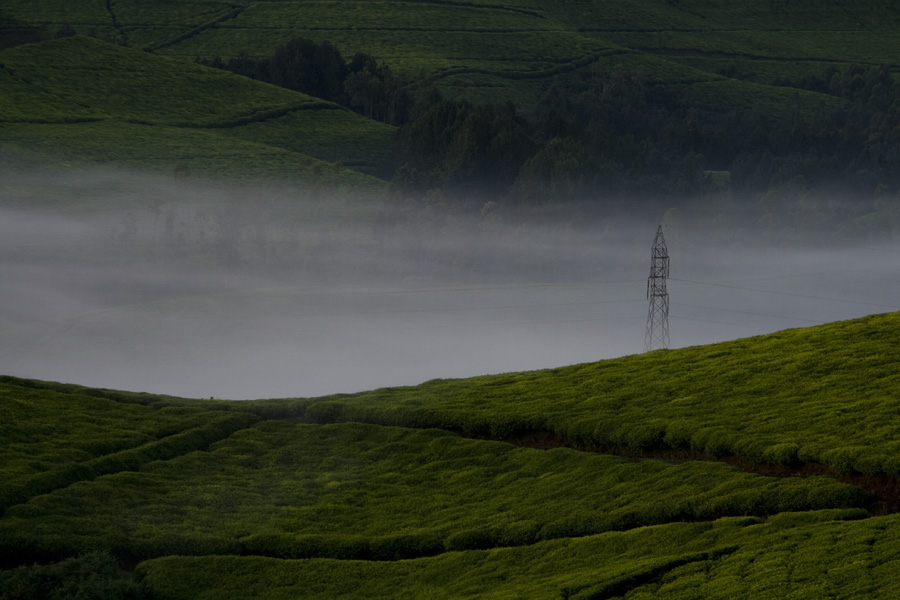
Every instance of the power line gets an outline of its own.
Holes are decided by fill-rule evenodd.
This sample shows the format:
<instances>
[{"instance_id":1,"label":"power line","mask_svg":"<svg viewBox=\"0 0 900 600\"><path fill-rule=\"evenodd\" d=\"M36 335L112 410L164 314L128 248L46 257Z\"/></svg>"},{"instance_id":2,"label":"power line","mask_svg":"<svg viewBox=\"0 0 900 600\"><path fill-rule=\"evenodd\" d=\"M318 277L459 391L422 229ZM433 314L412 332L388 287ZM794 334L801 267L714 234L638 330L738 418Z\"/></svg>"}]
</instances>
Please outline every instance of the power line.
<instances>
[{"instance_id":1,"label":"power line","mask_svg":"<svg viewBox=\"0 0 900 600\"><path fill-rule=\"evenodd\" d=\"M673 318L678 319L720 325L738 327L750 329L767 332L772 331L768 328L726 322L718 321L676 315L672 315Z\"/></svg>"},{"instance_id":2,"label":"power line","mask_svg":"<svg viewBox=\"0 0 900 600\"><path fill-rule=\"evenodd\" d=\"M727 284L672 278L673 281L702 285L757 292L808 299L812 299L850 304L854 304L896 310L900 310L899 306L834 298L789 292L784 292L772 290L767 290L731 284Z\"/></svg>"},{"instance_id":3,"label":"power line","mask_svg":"<svg viewBox=\"0 0 900 600\"><path fill-rule=\"evenodd\" d=\"M780 315L739 310L735 309L728 309L683 303L678 303L678 306L682 306L701 309L725 312L749 315L783 319L794 321L802 321L817 324L824 324L826 321Z\"/></svg>"},{"instance_id":4,"label":"power line","mask_svg":"<svg viewBox=\"0 0 900 600\"><path fill-rule=\"evenodd\" d=\"M666 287L666 280L669 275L669 258L661 224L659 225L651 252L651 270L647 285L647 296L650 302L649 304L645 337L645 351L669 347L669 329L668 325L669 299Z\"/></svg>"}]
</instances>

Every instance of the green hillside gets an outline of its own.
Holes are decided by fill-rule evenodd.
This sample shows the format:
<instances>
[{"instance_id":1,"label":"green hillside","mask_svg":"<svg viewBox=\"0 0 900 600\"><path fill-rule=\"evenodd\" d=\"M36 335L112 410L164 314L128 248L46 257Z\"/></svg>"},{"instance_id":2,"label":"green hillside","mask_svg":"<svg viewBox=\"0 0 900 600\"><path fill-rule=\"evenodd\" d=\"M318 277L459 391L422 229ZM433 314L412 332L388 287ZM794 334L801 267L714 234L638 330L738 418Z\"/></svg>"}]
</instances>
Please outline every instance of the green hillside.
<instances>
[{"instance_id":1,"label":"green hillside","mask_svg":"<svg viewBox=\"0 0 900 600\"><path fill-rule=\"evenodd\" d=\"M760 99L774 92L747 86L745 81L769 86L777 76L850 63L900 65L896 50L898 17L890 5L874 1L834 4L820 1L729 3L694 0L667 2L508 0L504 2L378 2L292 1L235 3L208 1L147 3L133 0L59 2L38 5L22 0L13 0L0 11L8 21L55 30L68 23L79 33L126 40L134 47L183 58L247 55L258 58L269 55L275 47L297 36L334 43L346 57L361 51L386 61L394 69L412 76L425 74L444 89L481 100L511 99L528 108L555 75L580 70L599 58L613 65L636 58L642 62L660 56L668 80L721 82Z\"/></svg>"},{"instance_id":2,"label":"green hillside","mask_svg":"<svg viewBox=\"0 0 900 600\"><path fill-rule=\"evenodd\" d=\"M893 395L900 378L895 366L900 321L895 313L713 345L639 355L592 364L521 374L489 376L468 380L435 380L414 388L389 389L348 396L294 402L307 419L320 422L361 421L403 426L440 427L476 435L514 439L548 433L582 449L621 447L637 454L658 449L691 450L714 456L737 456L756 463L788 466L811 462L822 463L838 473L900 476L900 423L893 418L896 408Z\"/></svg>"},{"instance_id":3,"label":"green hillside","mask_svg":"<svg viewBox=\"0 0 900 600\"><path fill-rule=\"evenodd\" d=\"M573 248L587 231L615 239L622 215L664 213L676 232L681 218L710 238L793 244L805 235L879 252L900 233L900 50L900 11L889 2L654 0L3 0L0 14L0 209L54 215L77 242L27 239L44 221L26 219L3 254L2 268L28 267L4 298L28 297L31 282L69 264L60 297L49 293L21 316L13 301L3 323L23 334L4 353L14 361L86 353L112 330L129 333L128 347L104 366L143 367L148 350L222 341L222 330L283 352L285 369L298 360L290 327L271 334L281 314L341 319L348 339L359 339L353 298L316 292L315 282L387 277L492 280L520 262L542 277L557 255L549 233L559 231ZM892 598L900 597L900 312L720 343L537 371L491 375L340 395L233 402L179 398L22 379L0 372L0 600L110 598L141 600L399 598L757 599ZM139 265L150 259L222 277L222 290L183 298ZM278 86L289 80L259 75L288 65L296 80L339 72L330 101ZM331 71L302 53L275 61L283 43L300 38L333 44L342 56ZM135 290L91 289L92 271L145 279ZM379 299L380 324L417 312L390 293ZM472 255L443 270L442 253L451 244L471 245ZM477 256L509 241L518 256ZM79 303L109 292L100 309L85 313ZM303 341L331 361L315 330ZM289 272L291 287L258 287ZM54 321L39 313L62 299ZM228 278L242 269L263 283ZM77 216L102 214L92 230ZM328 369L352 362L338 355Z\"/></svg>"},{"instance_id":4,"label":"green hillside","mask_svg":"<svg viewBox=\"0 0 900 600\"><path fill-rule=\"evenodd\" d=\"M894 372L900 315L889 314L708 346L660 352L552 370L447 381L338 397L227 402L179 399L6 378L0 382L0 436L4 475L0 557L10 569L0 572L2 593L60 579L85 587L101 584L148 591L155 598L235 598L548 597L617 598L892 597L898 585L891 563L897 560L897 376ZM136 567L134 578L112 572L100 578L109 555Z\"/></svg>"},{"instance_id":5,"label":"green hillside","mask_svg":"<svg viewBox=\"0 0 900 600\"><path fill-rule=\"evenodd\" d=\"M817 598L893 598L899 592L894 569L898 558L896 517L851 521L840 520L842 514L827 511L805 515L783 514L765 521L722 519L713 523L677 524L537 544L532 547L450 553L434 558L386 563L323 560L293 561L252 557L166 558L142 562L137 569L150 589L159 591L164 599L261 597L274 599L293 598L394 598L405 595L421 598L508 598L749 599L765 597Z\"/></svg>"},{"instance_id":6,"label":"green hillside","mask_svg":"<svg viewBox=\"0 0 900 600\"><path fill-rule=\"evenodd\" d=\"M835 187L835 178L864 200L851 214L825 214L832 228L875 211L875 189L896 189L897 106L900 90L891 79L899 64L896 10L876 0L836 6L818 0L722 3L699 0L625 2L509 0L505 2L297 1L260 2L92 0L40 3L12 0L0 8L0 48L29 37L46 41L0 50L0 123L7 153L66 151L89 161L172 172L175 167L206 176L283 182L287 179L380 190L381 183L357 174L401 182L400 192L423 204L426 191L440 188L453 207L464 206L474 190L503 203L518 217L538 198L561 204L627 195L683 198L732 190L739 195L761 195L775 188L794 198L805 185L817 192ZM280 47L297 38L333 44L347 63L360 52L377 62L380 74L340 80L329 99L402 127L400 136L393 128L325 102L200 67L195 60L284 85L286 80L262 76ZM516 116L431 102L437 89L447 99L516 107ZM412 165L419 177L407 191L402 169ZM228 66L231 59L268 66L257 71ZM772 218L789 229L794 224L788 207ZM74 33L107 42L54 38ZM466 123L481 130L482 137L466 134ZM879 222L895 218L880 209ZM100 120L102 131L85 125Z\"/></svg>"},{"instance_id":7,"label":"green hillside","mask_svg":"<svg viewBox=\"0 0 900 600\"><path fill-rule=\"evenodd\" d=\"M175 59L161 57L83 37L75 37L19 46L0 52L4 85L0 100L0 131L6 148L48 152L56 156L124 166L139 166L170 174L178 164L199 175L229 174L235 178L262 180L273 175L300 180L322 179L323 172L329 182L377 192L382 183L362 173L381 173L394 129L364 118L338 106L305 95ZM338 161L358 170L331 166Z\"/></svg>"}]
</instances>

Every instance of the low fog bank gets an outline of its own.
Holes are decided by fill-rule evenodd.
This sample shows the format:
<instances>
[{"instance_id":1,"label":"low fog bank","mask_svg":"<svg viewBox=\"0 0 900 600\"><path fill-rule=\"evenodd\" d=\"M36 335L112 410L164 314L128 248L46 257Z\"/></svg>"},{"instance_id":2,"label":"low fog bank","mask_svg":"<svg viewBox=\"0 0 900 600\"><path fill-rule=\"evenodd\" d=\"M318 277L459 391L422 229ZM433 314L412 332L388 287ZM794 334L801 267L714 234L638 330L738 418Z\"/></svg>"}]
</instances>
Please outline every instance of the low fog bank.
<instances>
[{"instance_id":1,"label":"low fog bank","mask_svg":"<svg viewBox=\"0 0 900 600\"><path fill-rule=\"evenodd\" d=\"M658 224L663 223L671 259L670 326L672 347L685 347L900 309L900 248L890 237L836 238L811 228L776 240L758 228L744 227L738 214L718 218L647 202L611 214L596 210L589 219L512 221L490 206L464 218L443 207L386 207L381 201L310 190L224 187L107 171L102 173L5 174L0 200L0 374L193 397L248 398L320 395L418 383L429 379L546 368L643 352L651 248Z\"/></svg>"}]
</instances>

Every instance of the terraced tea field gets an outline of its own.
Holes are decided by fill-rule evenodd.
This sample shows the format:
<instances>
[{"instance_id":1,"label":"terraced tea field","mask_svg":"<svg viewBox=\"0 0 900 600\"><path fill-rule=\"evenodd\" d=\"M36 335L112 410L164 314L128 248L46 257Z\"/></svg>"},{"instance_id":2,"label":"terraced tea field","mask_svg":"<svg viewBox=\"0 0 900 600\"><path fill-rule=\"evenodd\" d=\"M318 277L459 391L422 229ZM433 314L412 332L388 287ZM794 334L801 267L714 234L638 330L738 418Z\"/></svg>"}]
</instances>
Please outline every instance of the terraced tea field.
<instances>
[{"instance_id":1,"label":"terraced tea field","mask_svg":"<svg viewBox=\"0 0 900 600\"><path fill-rule=\"evenodd\" d=\"M897 66L897 14L875 1L837 7L818 1L727 4L696 0L675 3L593 2L450 2L253 2L242 5L219 2L164 2L151 5L133 0L117 0L104 7L85 1L50 7L15 1L4 8L2 15L16 23L54 28L69 23L80 33L96 32L100 35L126 37L133 46L187 59L235 56L242 52L257 58L268 56L275 47L296 36L334 43L346 57L364 51L410 77L426 76L446 91L478 100L512 100L522 108L530 108L556 75L580 71L595 63L615 65L625 61L651 62L659 56L667 78L720 82L726 79L735 91L764 101L776 76L797 73L797 62L815 64L818 71L828 65L856 63ZM654 68L648 64L648 81L655 81ZM746 84L764 84L763 90Z\"/></svg>"},{"instance_id":2,"label":"terraced tea field","mask_svg":"<svg viewBox=\"0 0 900 600\"><path fill-rule=\"evenodd\" d=\"M195 175L211 177L227 172L233 180L268 180L272 177L344 185L377 195L383 183L367 174L382 175L394 128L364 118L338 106L298 93L189 63L78 37L21 46L3 51L1 76L7 81L0 99L0 126L6 151L45 152L63 159L144 169L171 175L176 166L184 165Z\"/></svg>"},{"instance_id":3,"label":"terraced tea field","mask_svg":"<svg viewBox=\"0 0 900 600\"><path fill-rule=\"evenodd\" d=\"M5 377L0 385L5 481L0 554L8 566L65 559L89 550L107 552L136 567L133 583L160 598L352 598L409 595L449 598L563 595L582 598L751 598L761 594L887 598L896 591L896 483L895 378L892 367L900 319L891 314L715 345L663 352L552 370L448 381L327 398L218 402L100 390ZM84 556L68 563L0 571L0 587L59 576ZM501 440L535 443L544 429L580 449L519 447ZM725 455L748 467L779 466L778 477L758 475L712 460ZM688 458L652 459L653 450L692 448ZM866 489L837 480L855 473ZM629 459L595 451L627 451ZM814 477L800 467L820 465ZM453 431L495 439L468 439Z\"/></svg>"}]
</instances>

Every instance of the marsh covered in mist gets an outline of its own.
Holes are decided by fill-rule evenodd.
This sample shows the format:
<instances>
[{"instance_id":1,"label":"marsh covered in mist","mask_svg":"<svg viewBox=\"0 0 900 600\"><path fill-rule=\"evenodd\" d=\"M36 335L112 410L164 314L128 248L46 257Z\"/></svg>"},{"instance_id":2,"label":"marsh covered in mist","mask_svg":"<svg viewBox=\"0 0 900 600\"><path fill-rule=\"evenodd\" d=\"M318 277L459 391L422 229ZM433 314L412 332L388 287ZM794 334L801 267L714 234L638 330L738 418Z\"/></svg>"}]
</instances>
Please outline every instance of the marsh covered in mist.
<instances>
[{"instance_id":1,"label":"marsh covered in mist","mask_svg":"<svg viewBox=\"0 0 900 600\"><path fill-rule=\"evenodd\" d=\"M212 186L110 171L89 173L5 172L0 205L0 374L193 397L250 398L319 395L417 383L425 380L552 367L643 352L647 306L645 289L656 225L663 222L671 258L670 325L672 348L696 345L900 309L900 248L889 239L833 239L812 229L774 241L753 228L739 227L740 217L717 220L647 201L609 216L559 224L553 219L513 223L491 208L463 220L438 205L385 210L381 204L312 190Z\"/></svg>"}]
</instances>

